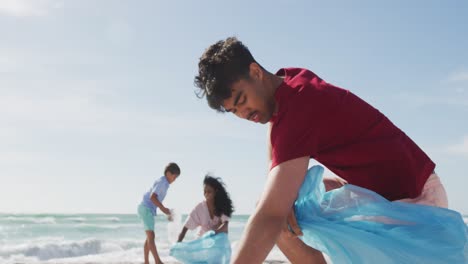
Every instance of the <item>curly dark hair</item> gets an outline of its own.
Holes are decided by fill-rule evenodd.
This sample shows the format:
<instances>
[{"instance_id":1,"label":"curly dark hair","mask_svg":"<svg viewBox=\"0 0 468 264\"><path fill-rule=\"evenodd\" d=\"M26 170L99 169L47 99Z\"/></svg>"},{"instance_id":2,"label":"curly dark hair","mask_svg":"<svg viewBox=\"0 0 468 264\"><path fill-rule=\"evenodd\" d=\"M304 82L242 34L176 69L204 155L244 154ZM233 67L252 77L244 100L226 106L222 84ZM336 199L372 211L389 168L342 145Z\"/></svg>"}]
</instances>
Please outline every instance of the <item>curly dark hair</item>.
<instances>
[{"instance_id":1,"label":"curly dark hair","mask_svg":"<svg viewBox=\"0 0 468 264\"><path fill-rule=\"evenodd\" d=\"M219 217L223 214L230 218L234 210L233 204L229 194L226 190L224 184L220 178L209 176L211 175L206 175L202 184L210 186L215 190L214 202L215 204L215 215Z\"/></svg>"},{"instance_id":2,"label":"curly dark hair","mask_svg":"<svg viewBox=\"0 0 468 264\"><path fill-rule=\"evenodd\" d=\"M206 96L209 106L219 112L226 112L221 103L232 96L230 86L234 83L242 79L250 79L249 71L251 63L256 62L247 47L235 37L230 37L224 40L221 40L212 45L204 52L199 61L199 72L194 81L196 87L200 89L196 93L199 98Z\"/></svg>"}]
</instances>

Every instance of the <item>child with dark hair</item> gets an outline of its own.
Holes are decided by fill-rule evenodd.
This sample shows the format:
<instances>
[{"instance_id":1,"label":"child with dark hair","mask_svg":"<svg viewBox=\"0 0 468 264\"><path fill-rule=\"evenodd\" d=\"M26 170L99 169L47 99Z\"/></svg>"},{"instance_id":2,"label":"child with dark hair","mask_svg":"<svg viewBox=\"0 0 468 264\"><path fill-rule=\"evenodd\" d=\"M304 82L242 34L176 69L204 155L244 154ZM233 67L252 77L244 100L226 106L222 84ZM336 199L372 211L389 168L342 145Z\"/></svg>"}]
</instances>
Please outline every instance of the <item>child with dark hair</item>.
<instances>
[{"instance_id":1,"label":"child with dark hair","mask_svg":"<svg viewBox=\"0 0 468 264\"><path fill-rule=\"evenodd\" d=\"M183 228L179 235L178 242L171 250L170 255L185 263L229 263L231 252L230 243L227 236L229 220L234 210L232 201L229 194L220 178L217 178L207 175L203 182L205 200L199 203L192 211L186 220ZM193 230L200 227L198 234L199 239L184 243L182 242L188 230Z\"/></svg>"},{"instance_id":2,"label":"child with dark hair","mask_svg":"<svg viewBox=\"0 0 468 264\"><path fill-rule=\"evenodd\" d=\"M200 237L208 231L213 230L216 234L221 232L228 233L228 222L234 210L232 202L229 195L224 186L220 178L215 178L211 176L206 176L204 180L204 192L205 200L199 203L192 211L188 217L180 234L178 240L179 243L183 240L188 229L193 230L199 227L198 236Z\"/></svg>"},{"instance_id":3,"label":"child with dark hair","mask_svg":"<svg viewBox=\"0 0 468 264\"><path fill-rule=\"evenodd\" d=\"M171 211L163 205L163 201L167 193L170 184L174 182L181 173L179 166L175 163L170 162L165 168L163 176L156 180L148 192L143 195L143 199L138 207L138 214L143 224L146 235L146 239L144 243L144 263L149 264L149 252L151 252L154 258L156 264L161 264L162 262L158 254L155 242L155 236L154 229L155 221L154 219L157 213L157 208L167 215L169 220L171 220Z\"/></svg>"}]
</instances>

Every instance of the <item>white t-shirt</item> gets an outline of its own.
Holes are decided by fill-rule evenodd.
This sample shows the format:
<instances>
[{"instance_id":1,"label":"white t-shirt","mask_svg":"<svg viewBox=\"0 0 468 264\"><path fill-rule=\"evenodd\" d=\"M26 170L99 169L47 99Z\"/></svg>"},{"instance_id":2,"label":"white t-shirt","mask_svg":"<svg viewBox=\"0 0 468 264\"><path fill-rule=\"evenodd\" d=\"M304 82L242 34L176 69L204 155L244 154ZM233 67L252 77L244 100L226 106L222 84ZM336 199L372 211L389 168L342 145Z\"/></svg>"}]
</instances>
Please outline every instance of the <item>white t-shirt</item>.
<instances>
[{"instance_id":1,"label":"white t-shirt","mask_svg":"<svg viewBox=\"0 0 468 264\"><path fill-rule=\"evenodd\" d=\"M188 229L193 230L200 226L200 229L197 236L201 236L208 231L213 230L218 227L221 223L228 222L230 218L222 213L221 217L215 216L211 219L209 211L206 201L202 201L194 208L188 217L184 225Z\"/></svg>"}]
</instances>

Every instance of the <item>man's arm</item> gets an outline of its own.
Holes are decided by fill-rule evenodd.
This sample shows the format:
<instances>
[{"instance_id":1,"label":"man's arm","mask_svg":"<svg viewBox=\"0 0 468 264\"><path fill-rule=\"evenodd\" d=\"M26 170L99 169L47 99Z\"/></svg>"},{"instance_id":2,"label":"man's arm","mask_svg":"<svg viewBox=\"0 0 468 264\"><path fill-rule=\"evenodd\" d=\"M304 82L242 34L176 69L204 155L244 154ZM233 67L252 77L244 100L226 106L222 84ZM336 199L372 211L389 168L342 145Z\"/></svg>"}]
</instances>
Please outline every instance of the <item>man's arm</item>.
<instances>
[{"instance_id":1,"label":"man's arm","mask_svg":"<svg viewBox=\"0 0 468 264\"><path fill-rule=\"evenodd\" d=\"M292 207L291 211L288 216L287 221L284 225L283 227L283 231L289 236L301 236L303 235L301 230L297 223L294 212L293 208ZM271 134L272 124L270 123L268 124L267 135L267 150L268 170L268 172L271 166L272 158Z\"/></svg>"},{"instance_id":2,"label":"man's arm","mask_svg":"<svg viewBox=\"0 0 468 264\"><path fill-rule=\"evenodd\" d=\"M231 262L235 264L252 263L262 263L274 245L285 223L302 184L308 167L309 157L306 156L282 163L277 166L270 171L265 189L253 215L250 217L244 233L239 244L238 249Z\"/></svg>"},{"instance_id":3,"label":"man's arm","mask_svg":"<svg viewBox=\"0 0 468 264\"><path fill-rule=\"evenodd\" d=\"M153 203L165 214L168 215L170 215L170 210L167 208L158 200L157 195L158 194L152 193L150 198Z\"/></svg>"},{"instance_id":4,"label":"man's arm","mask_svg":"<svg viewBox=\"0 0 468 264\"><path fill-rule=\"evenodd\" d=\"M267 135L267 154L268 166L268 170L270 169L272 160L272 151L271 138L271 134L272 124L270 123L268 124Z\"/></svg>"}]
</instances>

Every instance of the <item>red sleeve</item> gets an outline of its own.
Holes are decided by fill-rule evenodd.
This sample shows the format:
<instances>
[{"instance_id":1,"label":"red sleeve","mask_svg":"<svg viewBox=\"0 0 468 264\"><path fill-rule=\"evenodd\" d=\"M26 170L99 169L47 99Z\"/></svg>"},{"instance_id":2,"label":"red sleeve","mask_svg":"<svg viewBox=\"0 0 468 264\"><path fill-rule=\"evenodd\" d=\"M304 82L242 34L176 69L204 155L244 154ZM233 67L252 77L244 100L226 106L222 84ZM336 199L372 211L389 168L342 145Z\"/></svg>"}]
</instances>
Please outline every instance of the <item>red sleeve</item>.
<instances>
[{"instance_id":1,"label":"red sleeve","mask_svg":"<svg viewBox=\"0 0 468 264\"><path fill-rule=\"evenodd\" d=\"M317 150L317 143L319 130L319 126L314 123L312 115L317 114L316 107L308 99L310 96L310 90L305 87L297 91L295 89L280 99L280 104L278 113L273 122L271 131L272 161L271 168L272 168L286 161L306 156L314 156ZM279 87L283 89L288 87Z\"/></svg>"},{"instance_id":2,"label":"red sleeve","mask_svg":"<svg viewBox=\"0 0 468 264\"><path fill-rule=\"evenodd\" d=\"M272 168L286 161L306 156L315 157L319 151L327 147L327 143L321 133L325 133L323 128L331 126L329 120L335 116L342 101L346 98L348 91L341 89L331 89L332 85L327 83L311 72L309 71L302 71L298 76L282 84L278 89L275 96L278 106L278 113L272 120L271 140L272 148Z\"/></svg>"}]
</instances>

